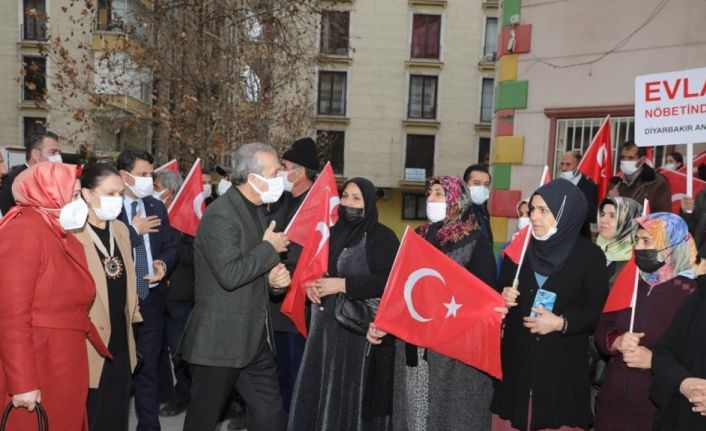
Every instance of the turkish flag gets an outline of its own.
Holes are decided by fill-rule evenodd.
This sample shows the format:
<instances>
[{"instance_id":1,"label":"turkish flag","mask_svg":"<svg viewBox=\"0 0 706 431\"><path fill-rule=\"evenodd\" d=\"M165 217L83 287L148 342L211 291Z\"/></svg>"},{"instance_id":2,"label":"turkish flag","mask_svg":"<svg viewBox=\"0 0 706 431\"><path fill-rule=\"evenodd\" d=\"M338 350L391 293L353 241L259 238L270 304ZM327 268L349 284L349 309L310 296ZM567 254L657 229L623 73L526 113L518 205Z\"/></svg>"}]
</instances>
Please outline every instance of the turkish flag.
<instances>
[{"instance_id":1,"label":"turkish flag","mask_svg":"<svg viewBox=\"0 0 706 431\"><path fill-rule=\"evenodd\" d=\"M697 167L703 163L706 163L706 151L703 151L693 159L693 164L694 172L699 168ZM687 170L687 167L685 163L685 165L681 167L676 171L686 174Z\"/></svg>"},{"instance_id":2,"label":"turkish flag","mask_svg":"<svg viewBox=\"0 0 706 431\"><path fill-rule=\"evenodd\" d=\"M635 283L637 275L637 267L634 260L634 255L625 265L616 279L611 289L603 309L604 313L621 310L632 306L633 295L635 287Z\"/></svg>"},{"instance_id":3,"label":"turkish flag","mask_svg":"<svg viewBox=\"0 0 706 431\"><path fill-rule=\"evenodd\" d=\"M178 163L176 159L173 159L168 162L163 165L162 165L155 169L155 172L158 172L162 170L171 170L176 172L180 172L179 171Z\"/></svg>"},{"instance_id":4,"label":"turkish flag","mask_svg":"<svg viewBox=\"0 0 706 431\"><path fill-rule=\"evenodd\" d=\"M506 248L503 251L504 256L512 260L514 263L519 264L522 253L524 247L524 243L530 234L529 228L532 226L528 225L523 228L519 231L514 234Z\"/></svg>"},{"instance_id":5,"label":"turkish flag","mask_svg":"<svg viewBox=\"0 0 706 431\"><path fill-rule=\"evenodd\" d=\"M578 170L584 175L593 181L598 187L598 202L601 202L607 194L610 179L613 173L610 117L608 115L602 124L578 166Z\"/></svg>"},{"instance_id":6,"label":"turkish flag","mask_svg":"<svg viewBox=\"0 0 706 431\"><path fill-rule=\"evenodd\" d=\"M687 190L687 176L683 173L666 169L660 169L659 173L666 177L670 184L671 188L672 212L678 215L680 212L681 199L686 196ZM693 196L697 196L700 191L706 186L706 182L697 178L693 178Z\"/></svg>"},{"instance_id":7,"label":"turkish flag","mask_svg":"<svg viewBox=\"0 0 706 431\"><path fill-rule=\"evenodd\" d=\"M280 311L291 319L300 333L306 337L307 333L305 314L306 300L306 285L319 278L327 271L328 265L329 243L329 231L327 226L320 225L320 230L311 233L307 242L304 246L292 278L290 287L281 306Z\"/></svg>"},{"instance_id":8,"label":"turkish flag","mask_svg":"<svg viewBox=\"0 0 706 431\"><path fill-rule=\"evenodd\" d=\"M303 246L302 252L293 275L290 287L280 308L281 312L289 317L302 335L307 336L305 317L306 295L306 285L322 276L327 271L328 265L330 228L338 219L337 209L339 202L339 198L334 176L329 162L323 170L310 190L285 232L290 240L294 241Z\"/></svg>"},{"instance_id":9,"label":"turkish flag","mask_svg":"<svg viewBox=\"0 0 706 431\"><path fill-rule=\"evenodd\" d=\"M502 316L493 309L497 307L504 307L504 302L500 294L407 227L406 231L391 271L375 320L375 325L409 343L426 348L468 364L497 378L502 378L500 350Z\"/></svg>"},{"instance_id":10,"label":"turkish flag","mask_svg":"<svg viewBox=\"0 0 706 431\"><path fill-rule=\"evenodd\" d=\"M289 240L303 246L307 243L310 235L315 229L319 222L325 222L329 227L334 225L338 218L338 213L337 209L340 201L334 174L329 161L318 177L284 232L287 236ZM329 212L322 216L324 210Z\"/></svg>"},{"instance_id":11,"label":"turkish flag","mask_svg":"<svg viewBox=\"0 0 706 431\"><path fill-rule=\"evenodd\" d=\"M200 165L200 159L197 159L188 174L181 188L174 199L168 210L169 218L171 226L180 231L195 237L202 216L205 209L205 205L203 192L202 173Z\"/></svg>"}]
</instances>

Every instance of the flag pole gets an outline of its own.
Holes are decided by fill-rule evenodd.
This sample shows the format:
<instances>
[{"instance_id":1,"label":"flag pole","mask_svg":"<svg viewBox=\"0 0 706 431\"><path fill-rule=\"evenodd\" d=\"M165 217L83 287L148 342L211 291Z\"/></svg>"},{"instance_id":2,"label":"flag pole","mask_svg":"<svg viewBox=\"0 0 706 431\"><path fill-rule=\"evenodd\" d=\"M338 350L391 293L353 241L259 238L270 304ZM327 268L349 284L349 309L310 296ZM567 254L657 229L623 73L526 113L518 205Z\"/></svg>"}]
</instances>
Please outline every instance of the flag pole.
<instances>
[{"instance_id":1,"label":"flag pole","mask_svg":"<svg viewBox=\"0 0 706 431\"><path fill-rule=\"evenodd\" d=\"M688 197L693 198L693 143L687 143L687 182L686 193ZM692 213L692 210L687 210L686 213Z\"/></svg>"},{"instance_id":2,"label":"flag pole","mask_svg":"<svg viewBox=\"0 0 706 431\"><path fill-rule=\"evenodd\" d=\"M531 225L528 228L524 238L522 250L520 256L516 273L513 280L512 288L518 289L520 271L525 257L528 246L532 228ZM549 169L547 165L545 165L543 171L540 181L539 188L543 185Z\"/></svg>"},{"instance_id":3,"label":"flag pole","mask_svg":"<svg viewBox=\"0 0 706 431\"><path fill-rule=\"evenodd\" d=\"M189 179L190 179L194 172L196 167L200 165L200 158L197 158L191 168L185 179L182 183L182 186L172 201L168 209L167 208L168 214L169 214L175 203L178 199L184 189L183 185L188 183Z\"/></svg>"},{"instance_id":4,"label":"flag pole","mask_svg":"<svg viewBox=\"0 0 706 431\"><path fill-rule=\"evenodd\" d=\"M640 272L638 267L635 274L635 277L631 302L631 314L629 328L629 332L633 332L634 328L634 324L636 312L636 307L637 291L639 280L639 276ZM648 199L645 198L643 202L643 210L642 215L643 217L647 215L647 208L649 203Z\"/></svg>"}]
</instances>

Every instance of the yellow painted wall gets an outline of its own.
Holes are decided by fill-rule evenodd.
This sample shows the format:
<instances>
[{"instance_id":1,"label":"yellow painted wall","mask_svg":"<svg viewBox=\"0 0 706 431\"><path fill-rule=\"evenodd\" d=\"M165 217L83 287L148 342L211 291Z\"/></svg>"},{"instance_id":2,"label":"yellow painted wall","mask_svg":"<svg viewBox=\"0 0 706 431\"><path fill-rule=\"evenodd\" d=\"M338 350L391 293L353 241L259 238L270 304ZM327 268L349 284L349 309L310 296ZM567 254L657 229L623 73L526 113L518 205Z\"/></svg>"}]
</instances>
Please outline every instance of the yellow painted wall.
<instances>
[{"instance_id":1,"label":"yellow painted wall","mask_svg":"<svg viewBox=\"0 0 706 431\"><path fill-rule=\"evenodd\" d=\"M377 205L380 222L394 231L401 240L401 238L407 225L415 228L425 222L422 220L402 220L402 197L403 191L399 189L390 189L390 199L377 199Z\"/></svg>"}]
</instances>

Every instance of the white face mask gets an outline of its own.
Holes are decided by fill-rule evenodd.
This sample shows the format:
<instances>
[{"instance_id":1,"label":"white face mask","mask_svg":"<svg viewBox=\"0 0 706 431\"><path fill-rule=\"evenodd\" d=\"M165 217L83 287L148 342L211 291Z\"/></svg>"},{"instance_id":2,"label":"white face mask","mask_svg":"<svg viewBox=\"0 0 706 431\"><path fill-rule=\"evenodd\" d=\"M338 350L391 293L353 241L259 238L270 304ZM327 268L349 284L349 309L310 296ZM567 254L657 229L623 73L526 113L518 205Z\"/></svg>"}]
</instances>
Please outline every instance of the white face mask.
<instances>
[{"instance_id":1,"label":"white face mask","mask_svg":"<svg viewBox=\"0 0 706 431\"><path fill-rule=\"evenodd\" d=\"M259 194L261 199L263 203L267 204L276 202L281 196L284 191L284 181L281 175L269 179L253 173L252 175L268 184L268 191L261 191L252 181L248 180L248 184Z\"/></svg>"},{"instance_id":2,"label":"white face mask","mask_svg":"<svg viewBox=\"0 0 706 431\"><path fill-rule=\"evenodd\" d=\"M291 192L293 188L296 181L293 182L289 180L289 174L292 172L283 172L281 173L284 183L284 191Z\"/></svg>"},{"instance_id":3,"label":"white face mask","mask_svg":"<svg viewBox=\"0 0 706 431\"><path fill-rule=\"evenodd\" d=\"M670 170L675 170L676 168L676 164L674 163L668 163L664 165L664 168Z\"/></svg>"},{"instance_id":4,"label":"white face mask","mask_svg":"<svg viewBox=\"0 0 706 431\"><path fill-rule=\"evenodd\" d=\"M61 154L56 154L54 155L50 156L46 159L50 162L55 163L63 163L63 160Z\"/></svg>"},{"instance_id":5,"label":"white face mask","mask_svg":"<svg viewBox=\"0 0 706 431\"><path fill-rule=\"evenodd\" d=\"M557 229L556 225L552 227L542 236L537 236L534 231L534 229L532 229L532 235L536 240L541 241L545 241L549 239L557 233Z\"/></svg>"},{"instance_id":6,"label":"white face mask","mask_svg":"<svg viewBox=\"0 0 706 431\"><path fill-rule=\"evenodd\" d=\"M132 177L135 181L135 185L130 185L126 183L126 185L139 200L143 198L151 195L153 191L153 179L150 177L137 177L127 172L128 175Z\"/></svg>"},{"instance_id":7,"label":"white face mask","mask_svg":"<svg viewBox=\"0 0 706 431\"><path fill-rule=\"evenodd\" d=\"M218 184L217 189L217 194L220 196L224 195L232 185L232 183L231 182L224 179L221 179Z\"/></svg>"},{"instance_id":8,"label":"white face mask","mask_svg":"<svg viewBox=\"0 0 706 431\"><path fill-rule=\"evenodd\" d=\"M163 197L166 193L168 189L166 189L160 192L154 191L151 194L152 197L163 202L164 202Z\"/></svg>"},{"instance_id":9,"label":"white face mask","mask_svg":"<svg viewBox=\"0 0 706 431\"><path fill-rule=\"evenodd\" d=\"M204 199L210 198L212 194L212 185L209 183L203 185L203 193Z\"/></svg>"},{"instance_id":10,"label":"white face mask","mask_svg":"<svg viewBox=\"0 0 706 431\"><path fill-rule=\"evenodd\" d=\"M426 211L427 219L432 223L438 222L444 220L446 217L447 210L446 206L446 202L430 202L426 201Z\"/></svg>"},{"instance_id":11,"label":"white face mask","mask_svg":"<svg viewBox=\"0 0 706 431\"><path fill-rule=\"evenodd\" d=\"M530 224L530 218L528 217L519 217L517 222L517 226L518 230L522 230L523 229Z\"/></svg>"},{"instance_id":12,"label":"white face mask","mask_svg":"<svg viewBox=\"0 0 706 431\"><path fill-rule=\"evenodd\" d=\"M120 214L123 208L123 198L120 196L99 196L100 200L100 207L98 208L94 207L93 210L97 217L102 220L106 221L115 220Z\"/></svg>"},{"instance_id":13,"label":"white face mask","mask_svg":"<svg viewBox=\"0 0 706 431\"><path fill-rule=\"evenodd\" d=\"M472 203L477 204L475 205L480 205L484 203L488 200L490 195L490 189L484 186L470 186L470 195Z\"/></svg>"},{"instance_id":14,"label":"white face mask","mask_svg":"<svg viewBox=\"0 0 706 431\"><path fill-rule=\"evenodd\" d=\"M631 175L638 171L637 162L638 161L635 161L625 160L620 162L620 168L623 173L627 175Z\"/></svg>"},{"instance_id":15,"label":"white face mask","mask_svg":"<svg viewBox=\"0 0 706 431\"><path fill-rule=\"evenodd\" d=\"M565 172L561 172L559 176L561 178L565 179L569 181L573 180L575 176L575 172L573 171L567 171Z\"/></svg>"},{"instance_id":16,"label":"white face mask","mask_svg":"<svg viewBox=\"0 0 706 431\"><path fill-rule=\"evenodd\" d=\"M67 231L78 229L84 226L88 215L88 207L83 199L79 198L61 207L59 221L63 229Z\"/></svg>"}]
</instances>

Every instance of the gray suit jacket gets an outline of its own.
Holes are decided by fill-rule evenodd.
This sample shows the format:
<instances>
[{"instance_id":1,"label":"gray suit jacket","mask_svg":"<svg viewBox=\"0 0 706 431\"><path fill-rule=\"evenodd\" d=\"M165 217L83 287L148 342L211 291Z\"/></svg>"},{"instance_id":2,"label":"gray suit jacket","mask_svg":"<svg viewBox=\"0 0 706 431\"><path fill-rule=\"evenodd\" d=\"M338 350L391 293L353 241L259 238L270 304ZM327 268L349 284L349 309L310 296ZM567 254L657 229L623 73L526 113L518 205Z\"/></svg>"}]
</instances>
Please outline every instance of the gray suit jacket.
<instances>
[{"instance_id":1,"label":"gray suit jacket","mask_svg":"<svg viewBox=\"0 0 706 431\"><path fill-rule=\"evenodd\" d=\"M194 245L195 293L195 305L188 319L180 350L185 361L197 365L242 368L248 366L266 338L270 347L274 352L268 303L268 272L281 260L271 243L261 240L266 224L259 210L260 224L255 224L241 194L234 187L209 205L201 221Z\"/></svg>"}]
</instances>

